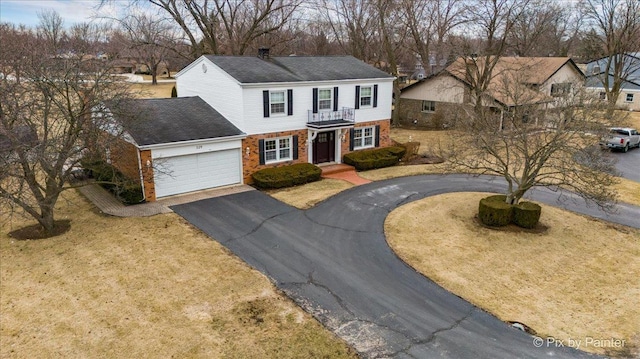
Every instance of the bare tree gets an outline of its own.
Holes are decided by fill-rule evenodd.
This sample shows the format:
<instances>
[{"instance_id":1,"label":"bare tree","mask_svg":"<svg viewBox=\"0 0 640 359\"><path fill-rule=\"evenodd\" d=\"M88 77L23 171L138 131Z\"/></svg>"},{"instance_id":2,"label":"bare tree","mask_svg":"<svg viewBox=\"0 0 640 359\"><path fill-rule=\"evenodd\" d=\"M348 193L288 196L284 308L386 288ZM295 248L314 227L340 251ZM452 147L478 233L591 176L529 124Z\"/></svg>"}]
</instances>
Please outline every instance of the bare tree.
<instances>
[{"instance_id":1,"label":"bare tree","mask_svg":"<svg viewBox=\"0 0 640 359\"><path fill-rule=\"evenodd\" d=\"M548 0L533 0L523 10L520 16L514 19L514 26L509 36L509 45L516 56L567 56L568 48L577 35L581 21L579 14L571 3L560 3Z\"/></svg>"},{"instance_id":2,"label":"bare tree","mask_svg":"<svg viewBox=\"0 0 640 359\"><path fill-rule=\"evenodd\" d=\"M147 68L152 77L152 84L156 86L159 67L163 62L166 66L166 61L173 50L175 42L172 31L172 26L166 20L159 18L154 18L149 15L142 13L127 16L119 21L124 32L126 41L123 45L132 53L137 60L142 62Z\"/></svg>"},{"instance_id":3,"label":"bare tree","mask_svg":"<svg viewBox=\"0 0 640 359\"><path fill-rule=\"evenodd\" d=\"M528 65L502 74L498 83L493 84L493 96L501 99L501 105L483 106L480 111L468 109L457 125L465 130L456 133L456 142L442 152L448 156L451 167L481 174L490 174L503 177L508 182L507 203L517 204L527 191L534 187L546 187L556 190L571 189L587 200L607 210L614 202L616 192L610 186L616 182L613 164L598 147L599 135L608 123L603 117L599 102L579 87L561 97L556 97L552 104L546 102L539 92L526 87L526 80L536 68L537 64ZM495 123L503 122L504 130L496 131Z\"/></svg>"},{"instance_id":4,"label":"bare tree","mask_svg":"<svg viewBox=\"0 0 640 359\"><path fill-rule=\"evenodd\" d=\"M494 76L493 71L496 65L505 54L508 48L508 39L516 21L522 14L523 9L528 5L528 0L518 2L510 0L476 0L468 4L471 16L471 20L468 26L480 37L475 39L466 39L460 47L463 56L456 61L461 62L459 67L464 73L457 76L464 78L470 88L471 99L477 112L482 112L482 100Z\"/></svg>"},{"instance_id":5,"label":"bare tree","mask_svg":"<svg viewBox=\"0 0 640 359\"><path fill-rule=\"evenodd\" d=\"M273 33L289 24L294 18L301 3L301 0L182 0L143 0L158 9L172 19L176 26L179 27L191 45L192 58L196 58L206 53L236 55L243 55L250 49L260 47L259 43L264 36ZM111 0L103 0L104 3Z\"/></svg>"},{"instance_id":6,"label":"bare tree","mask_svg":"<svg viewBox=\"0 0 640 359\"><path fill-rule=\"evenodd\" d=\"M623 84L629 75L640 68L640 61L630 61L626 53L640 49L640 1L634 0L584 0L584 12L589 25L595 29L606 57L601 63L600 69L602 75L600 79L607 97L609 116L613 113Z\"/></svg>"},{"instance_id":7,"label":"bare tree","mask_svg":"<svg viewBox=\"0 0 640 359\"><path fill-rule=\"evenodd\" d=\"M379 25L373 1L345 0L324 0L318 5L318 9L331 28L334 37L345 52L353 56L366 62L375 62L377 59L376 49L379 49L375 36Z\"/></svg>"},{"instance_id":8,"label":"bare tree","mask_svg":"<svg viewBox=\"0 0 640 359\"><path fill-rule=\"evenodd\" d=\"M82 155L99 136L99 124L92 120L100 109L98 104L106 100L116 100L127 96L127 88L110 75L108 65L88 55L95 51L91 48L74 48L72 53L61 53L57 42L53 42L40 30L22 37L23 43L13 45L25 47L29 51L22 51L23 56L19 62L13 61L7 51L0 52L0 65L5 75L0 80L0 164L2 168L0 175L0 200L5 208L20 209L37 221L45 235L53 233L56 228L54 209L61 193L70 187L69 183ZM17 81L12 74L20 73L21 81ZM90 41L76 41L75 44L90 44Z\"/></svg>"}]
</instances>

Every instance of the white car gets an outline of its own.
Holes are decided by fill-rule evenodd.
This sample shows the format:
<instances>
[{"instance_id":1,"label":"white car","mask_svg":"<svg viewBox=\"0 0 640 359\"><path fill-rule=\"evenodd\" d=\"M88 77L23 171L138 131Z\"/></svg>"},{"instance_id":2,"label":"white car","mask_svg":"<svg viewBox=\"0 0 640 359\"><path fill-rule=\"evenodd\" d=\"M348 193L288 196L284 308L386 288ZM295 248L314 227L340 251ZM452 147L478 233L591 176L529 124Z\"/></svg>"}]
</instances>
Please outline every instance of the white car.
<instances>
[{"instance_id":1,"label":"white car","mask_svg":"<svg viewBox=\"0 0 640 359\"><path fill-rule=\"evenodd\" d=\"M611 128L608 136L603 137L600 144L603 148L605 147L614 150L621 150L626 153L630 148L636 147L640 147L640 135L636 129L630 128Z\"/></svg>"}]
</instances>

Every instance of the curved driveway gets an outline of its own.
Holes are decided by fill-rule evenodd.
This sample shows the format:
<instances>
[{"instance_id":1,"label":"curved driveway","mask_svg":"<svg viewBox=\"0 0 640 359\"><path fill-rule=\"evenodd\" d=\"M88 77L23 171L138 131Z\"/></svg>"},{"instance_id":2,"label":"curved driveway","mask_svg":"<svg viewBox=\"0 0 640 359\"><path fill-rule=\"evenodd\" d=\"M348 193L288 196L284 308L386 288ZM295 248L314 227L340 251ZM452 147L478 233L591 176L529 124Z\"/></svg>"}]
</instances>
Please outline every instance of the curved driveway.
<instances>
[{"instance_id":1,"label":"curved driveway","mask_svg":"<svg viewBox=\"0 0 640 359\"><path fill-rule=\"evenodd\" d=\"M504 190L505 182L493 177L472 177L464 175L425 175L387 180L356 187L338 194L306 211L296 209L257 191L246 192L172 207L174 211L224 245L249 264L265 274L292 299L356 349L365 358L590 358L595 356L569 348L543 343L541 347L534 345L534 338L505 324L498 319L447 291L405 264L388 248L383 231L384 220L390 211L403 204L437 194L461 191L480 191L499 192ZM530 195L533 199L623 224L640 227L640 207L621 205L616 215L609 216L593 208L584 207L582 201L570 198L558 204L558 194L545 190L534 190Z\"/></svg>"}]
</instances>

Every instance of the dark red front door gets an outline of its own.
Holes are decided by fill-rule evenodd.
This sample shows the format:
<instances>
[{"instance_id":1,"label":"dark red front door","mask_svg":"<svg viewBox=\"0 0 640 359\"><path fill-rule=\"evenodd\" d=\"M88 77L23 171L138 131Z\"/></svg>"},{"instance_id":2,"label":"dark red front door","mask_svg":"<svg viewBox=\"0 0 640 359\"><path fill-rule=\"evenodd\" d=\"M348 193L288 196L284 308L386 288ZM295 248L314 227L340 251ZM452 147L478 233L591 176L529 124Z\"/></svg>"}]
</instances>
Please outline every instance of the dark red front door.
<instances>
[{"instance_id":1,"label":"dark red front door","mask_svg":"<svg viewBox=\"0 0 640 359\"><path fill-rule=\"evenodd\" d=\"M328 132L324 132L318 133L316 137L313 142L313 163L318 164L318 163L333 162L335 161L335 131L330 131Z\"/></svg>"}]
</instances>

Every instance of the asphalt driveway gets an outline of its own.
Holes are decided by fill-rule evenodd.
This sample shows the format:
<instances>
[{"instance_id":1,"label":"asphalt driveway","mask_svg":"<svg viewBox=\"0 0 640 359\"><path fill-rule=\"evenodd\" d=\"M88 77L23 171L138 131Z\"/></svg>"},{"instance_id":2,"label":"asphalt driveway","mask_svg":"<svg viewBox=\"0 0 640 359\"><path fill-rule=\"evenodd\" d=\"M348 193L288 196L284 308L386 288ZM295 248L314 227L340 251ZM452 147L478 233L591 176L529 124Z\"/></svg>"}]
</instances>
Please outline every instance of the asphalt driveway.
<instances>
[{"instance_id":1,"label":"asphalt driveway","mask_svg":"<svg viewBox=\"0 0 640 359\"><path fill-rule=\"evenodd\" d=\"M622 177L638 182L640 182L640 148L636 149L630 149L629 152L625 153L618 151L611 151L609 156L615 159L616 163L615 164L616 169Z\"/></svg>"},{"instance_id":2,"label":"asphalt driveway","mask_svg":"<svg viewBox=\"0 0 640 359\"><path fill-rule=\"evenodd\" d=\"M501 180L491 177L476 178L463 175L426 175L376 182L347 190L306 211L296 209L257 191L246 192L172 207L174 211L221 243L253 267L267 275L280 289L358 351L365 358L531 358L590 358L594 356L568 348L537 342L536 338L510 327L489 314L443 289L399 260L387 245L383 231L384 220L390 211L402 204L436 194L460 191L502 191L506 186ZM560 204L569 209L628 225L640 227L640 207L621 206L616 216L609 216L593 208L584 208L581 201L570 198ZM558 194L544 190L535 190L530 195L537 201L558 205Z\"/></svg>"}]
</instances>

